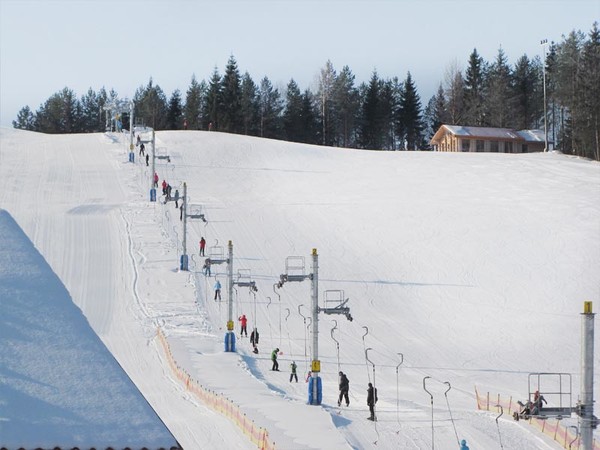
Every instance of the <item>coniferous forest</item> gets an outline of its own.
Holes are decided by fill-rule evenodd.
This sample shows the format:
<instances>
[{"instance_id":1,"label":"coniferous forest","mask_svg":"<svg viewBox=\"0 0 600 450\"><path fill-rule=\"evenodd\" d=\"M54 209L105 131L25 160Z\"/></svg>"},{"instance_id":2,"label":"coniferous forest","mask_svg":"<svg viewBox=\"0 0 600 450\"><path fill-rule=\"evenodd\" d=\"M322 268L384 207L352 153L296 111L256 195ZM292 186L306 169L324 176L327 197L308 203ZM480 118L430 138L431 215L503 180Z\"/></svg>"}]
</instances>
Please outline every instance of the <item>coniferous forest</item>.
<instances>
[{"instance_id":1,"label":"coniferous forest","mask_svg":"<svg viewBox=\"0 0 600 450\"><path fill-rule=\"evenodd\" d=\"M600 160L600 32L596 21L588 34L574 30L557 42L547 44L544 63L538 55L532 58L524 55L511 64L501 47L493 61L485 61L474 48L466 61L466 70L456 64L448 66L436 92L425 104L420 98L416 82L409 71L403 78L383 79L374 70L369 81L358 84L351 69L347 65L338 70L328 60L319 71L317 89L301 88L292 78L281 92L267 76L255 82L247 71L242 75L232 54L222 75L216 67L208 80L199 80L194 75L185 93L176 90L169 96L151 79L136 90L133 100L136 122L161 130L189 129L194 130L212 130L320 145L379 150L429 149L429 140L441 124L528 129L544 129L544 83L546 92L546 117L549 140L555 148L569 154ZM106 127L106 108L121 101L116 91L103 88L96 92L91 88L79 98L70 88L66 87L50 97L34 113L29 106L22 107L12 125L16 128L48 133L80 133L104 131ZM122 121L126 128L130 121L124 108Z\"/></svg>"}]
</instances>

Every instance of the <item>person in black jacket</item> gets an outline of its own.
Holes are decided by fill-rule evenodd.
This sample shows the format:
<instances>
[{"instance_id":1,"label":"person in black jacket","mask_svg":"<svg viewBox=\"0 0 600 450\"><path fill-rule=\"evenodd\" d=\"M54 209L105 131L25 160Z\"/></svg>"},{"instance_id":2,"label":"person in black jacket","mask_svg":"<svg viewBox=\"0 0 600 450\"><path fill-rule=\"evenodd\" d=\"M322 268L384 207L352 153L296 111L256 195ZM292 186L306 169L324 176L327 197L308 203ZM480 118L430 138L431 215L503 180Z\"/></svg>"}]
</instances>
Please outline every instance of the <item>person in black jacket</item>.
<instances>
[{"instance_id":1,"label":"person in black jacket","mask_svg":"<svg viewBox=\"0 0 600 450\"><path fill-rule=\"evenodd\" d=\"M340 371L339 374L340 377L339 382L339 391L338 406L341 406L342 399L345 399L346 405L347 406L349 406L349 395L348 397L349 389L349 381L347 377L344 373Z\"/></svg>"},{"instance_id":2,"label":"person in black jacket","mask_svg":"<svg viewBox=\"0 0 600 450\"><path fill-rule=\"evenodd\" d=\"M367 403L369 407L370 412L370 416L368 420L376 421L375 412L375 404L376 404L378 400L377 395L377 388L373 387L372 383L368 383L368 388Z\"/></svg>"}]
</instances>

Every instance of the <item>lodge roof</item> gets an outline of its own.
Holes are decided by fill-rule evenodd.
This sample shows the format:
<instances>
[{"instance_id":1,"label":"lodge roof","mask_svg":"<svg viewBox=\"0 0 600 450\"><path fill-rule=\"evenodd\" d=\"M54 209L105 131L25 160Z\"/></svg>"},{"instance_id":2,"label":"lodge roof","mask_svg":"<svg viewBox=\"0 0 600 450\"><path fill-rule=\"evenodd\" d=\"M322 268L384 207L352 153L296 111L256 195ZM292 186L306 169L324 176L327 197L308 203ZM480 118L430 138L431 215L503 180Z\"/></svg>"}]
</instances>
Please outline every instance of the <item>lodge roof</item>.
<instances>
[{"instance_id":1,"label":"lodge roof","mask_svg":"<svg viewBox=\"0 0 600 450\"><path fill-rule=\"evenodd\" d=\"M502 140L520 142L544 142L544 134L543 130L523 130L519 131L510 128L478 127L454 125L448 125L444 124L438 130L432 138L430 143L434 144L441 139L444 134L449 133L458 137L470 139L497 140Z\"/></svg>"}]
</instances>

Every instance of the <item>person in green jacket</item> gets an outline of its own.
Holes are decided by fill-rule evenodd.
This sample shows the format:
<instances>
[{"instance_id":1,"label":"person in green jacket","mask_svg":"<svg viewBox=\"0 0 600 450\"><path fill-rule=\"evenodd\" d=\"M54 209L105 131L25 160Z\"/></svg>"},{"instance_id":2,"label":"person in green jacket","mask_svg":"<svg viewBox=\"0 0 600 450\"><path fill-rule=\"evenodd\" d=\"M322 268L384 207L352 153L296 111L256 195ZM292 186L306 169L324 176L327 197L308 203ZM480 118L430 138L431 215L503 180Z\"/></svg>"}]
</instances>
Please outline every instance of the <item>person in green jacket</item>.
<instances>
[{"instance_id":1,"label":"person in green jacket","mask_svg":"<svg viewBox=\"0 0 600 450\"><path fill-rule=\"evenodd\" d=\"M275 371L279 371L279 365L277 361L277 357L279 350L279 348L275 348L272 352L271 355L271 359L273 363L272 369L270 370Z\"/></svg>"}]
</instances>

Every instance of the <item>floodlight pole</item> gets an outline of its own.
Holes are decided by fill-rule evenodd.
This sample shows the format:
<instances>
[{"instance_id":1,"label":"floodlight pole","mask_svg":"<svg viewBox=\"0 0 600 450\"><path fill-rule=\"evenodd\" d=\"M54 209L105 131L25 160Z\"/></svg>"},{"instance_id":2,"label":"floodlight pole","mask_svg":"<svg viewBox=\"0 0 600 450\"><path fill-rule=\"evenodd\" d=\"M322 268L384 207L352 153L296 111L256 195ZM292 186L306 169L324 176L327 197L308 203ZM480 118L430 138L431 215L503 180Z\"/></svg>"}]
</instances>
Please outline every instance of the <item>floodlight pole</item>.
<instances>
[{"instance_id":1,"label":"floodlight pole","mask_svg":"<svg viewBox=\"0 0 600 450\"><path fill-rule=\"evenodd\" d=\"M546 73L545 69L546 63L546 47L548 43L547 39L542 39L541 43L543 50L543 84L544 118L544 129L545 143L544 152L548 152L548 143L547 122L547 112L546 89Z\"/></svg>"},{"instance_id":2,"label":"floodlight pole","mask_svg":"<svg viewBox=\"0 0 600 450\"><path fill-rule=\"evenodd\" d=\"M594 370L594 318L595 314L592 311L592 302L587 300L584 304L584 311L582 314L582 324L581 385L580 418L581 448L584 450L592 450L594 445L593 442L593 431L597 424L597 419L594 415L593 378Z\"/></svg>"}]
</instances>

